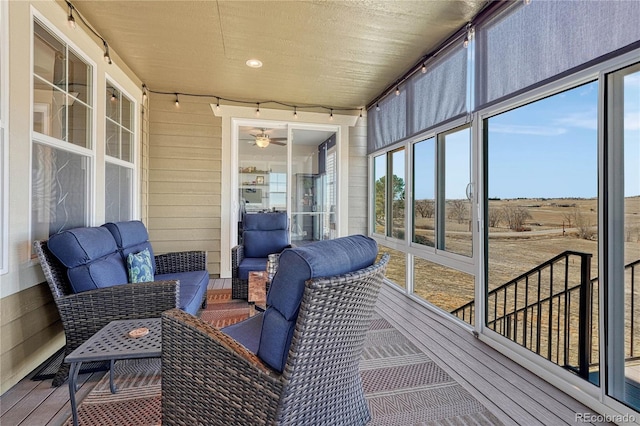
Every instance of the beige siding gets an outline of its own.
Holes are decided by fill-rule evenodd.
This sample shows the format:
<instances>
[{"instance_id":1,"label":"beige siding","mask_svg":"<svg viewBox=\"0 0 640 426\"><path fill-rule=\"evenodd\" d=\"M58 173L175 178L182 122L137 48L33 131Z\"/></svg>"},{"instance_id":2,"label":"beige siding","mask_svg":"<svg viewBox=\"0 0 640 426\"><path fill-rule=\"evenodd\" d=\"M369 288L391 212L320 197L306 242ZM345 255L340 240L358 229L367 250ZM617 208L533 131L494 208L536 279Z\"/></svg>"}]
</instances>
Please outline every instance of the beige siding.
<instances>
[{"instance_id":1,"label":"beige siding","mask_svg":"<svg viewBox=\"0 0 640 426\"><path fill-rule=\"evenodd\" d=\"M43 362L56 350L64 344L64 336L61 322L50 292L46 284L40 284L4 298L0 299L0 335L2 339L2 350L0 354L0 377L1 381L0 394L4 393L14 384L31 372L38 365Z\"/></svg>"},{"instance_id":2,"label":"beige siding","mask_svg":"<svg viewBox=\"0 0 640 426\"><path fill-rule=\"evenodd\" d=\"M349 137L349 156L348 160L349 164L348 189L349 193L348 214L348 234L367 234L367 219L368 215L367 208L368 190L366 124L366 118L361 118L356 122L355 126L350 128Z\"/></svg>"},{"instance_id":3,"label":"beige siding","mask_svg":"<svg viewBox=\"0 0 640 426\"><path fill-rule=\"evenodd\" d=\"M149 105L148 170L148 182L146 199L148 204L148 214L146 222L154 249L157 253L187 250L207 250L209 273L213 276L220 276L221 178L221 120L214 116L207 99L180 97L180 107L176 107L171 96L151 94Z\"/></svg>"}]
</instances>

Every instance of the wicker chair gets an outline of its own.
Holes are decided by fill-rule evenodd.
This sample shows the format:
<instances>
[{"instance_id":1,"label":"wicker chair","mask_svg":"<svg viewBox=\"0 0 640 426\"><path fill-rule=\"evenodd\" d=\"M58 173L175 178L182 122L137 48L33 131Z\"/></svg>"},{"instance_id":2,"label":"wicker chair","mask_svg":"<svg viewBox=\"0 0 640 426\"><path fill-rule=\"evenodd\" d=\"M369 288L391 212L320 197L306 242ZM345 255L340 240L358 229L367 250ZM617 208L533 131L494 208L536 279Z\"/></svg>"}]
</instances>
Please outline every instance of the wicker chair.
<instances>
[{"instance_id":1,"label":"wicker chair","mask_svg":"<svg viewBox=\"0 0 640 426\"><path fill-rule=\"evenodd\" d=\"M47 241L34 241L34 248L40 261L41 266L59 312L66 338L65 356L69 354L104 326L114 320L159 317L163 311L178 307L179 285L177 281L159 281L121 285L77 293L73 293L67 274L67 268L48 250ZM206 254L202 252L182 252L155 256L158 274L189 270L189 265L195 265L199 268L206 266ZM62 385L67 379L70 365L63 362L51 383L56 387Z\"/></svg>"},{"instance_id":2,"label":"wicker chair","mask_svg":"<svg viewBox=\"0 0 640 426\"><path fill-rule=\"evenodd\" d=\"M389 257L386 253L376 264L358 271L335 277L314 278L306 281L299 312L285 367L281 374L272 369L257 356L229 336L196 318L178 310L163 312L162 397L163 424L171 425L247 425L293 424L298 425L363 425L371 419L362 387L359 365L365 337Z\"/></svg>"},{"instance_id":3,"label":"wicker chair","mask_svg":"<svg viewBox=\"0 0 640 426\"><path fill-rule=\"evenodd\" d=\"M232 299L248 299L248 271L262 271L266 270L268 254L279 253L289 246L288 220L286 212L277 212L275 213L256 213L244 215L243 222L242 243L232 248L231 252L232 258Z\"/></svg>"}]
</instances>

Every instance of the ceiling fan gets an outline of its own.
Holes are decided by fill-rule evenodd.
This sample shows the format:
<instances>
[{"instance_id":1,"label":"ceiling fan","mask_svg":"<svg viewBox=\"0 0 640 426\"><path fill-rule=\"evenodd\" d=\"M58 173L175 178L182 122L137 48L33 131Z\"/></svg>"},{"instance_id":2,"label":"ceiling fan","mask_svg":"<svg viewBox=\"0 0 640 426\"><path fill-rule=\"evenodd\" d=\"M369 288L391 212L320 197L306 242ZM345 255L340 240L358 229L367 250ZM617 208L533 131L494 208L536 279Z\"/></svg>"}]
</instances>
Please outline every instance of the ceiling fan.
<instances>
[{"instance_id":1,"label":"ceiling fan","mask_svg":"<svg viewBox=\"0 0 640 426\"><path fill-rule=\"evenodd\" d=\"M265 133L267 129L260 129L260 133L250 135L255 139L249 141L256 145L260 148L265 148L271 144L283 146L286 145L287 138L271 138L269 134Z\"/></svg>"}]
</instances>

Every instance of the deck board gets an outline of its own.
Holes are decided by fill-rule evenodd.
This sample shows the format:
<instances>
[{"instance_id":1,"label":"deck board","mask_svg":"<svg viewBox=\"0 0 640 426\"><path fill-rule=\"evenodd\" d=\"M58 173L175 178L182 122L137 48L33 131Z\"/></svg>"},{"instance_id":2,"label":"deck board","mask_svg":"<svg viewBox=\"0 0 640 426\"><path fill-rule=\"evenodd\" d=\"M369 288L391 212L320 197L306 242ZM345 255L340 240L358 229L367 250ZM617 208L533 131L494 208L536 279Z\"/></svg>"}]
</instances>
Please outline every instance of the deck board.
<instances>
[{"instance_id":1,"label":"deck board","mask_svg":"<svg viewBox=\"0 0 640 426\"><path fill-rule=\"evenodd\" d=\"M422 350L506 425L548 425L579 424L575 420L575 413L589 413L593 411L476 338L466 329L450 319L422 305L391 286L383 285L377 307L378 312ZM67 385L52 389L50 380L38 382L30 381L30 375L0 397L0 424L34 426L40 425L59 426L71 415ZM105 373L97 373L79 375L80 388L76 396L79 403L87 395ZM231 288L231 279L211 279L208 289Z\"/></svg>"},{"instance_id":2,"label":"deck board","mask_svg":"<svg viewBox=\"0 0 640 426\"><path fill-rule=\"evenodd\" d=\"M449 319L413 301L400 292L388 286L384 286L379 299L378 308L385 317L453 377L475 397L484 404L499 418L507 424L576 424L576 413L594 413L592 410L474 337L471 333Z\"/></svg>"}]
</instances>

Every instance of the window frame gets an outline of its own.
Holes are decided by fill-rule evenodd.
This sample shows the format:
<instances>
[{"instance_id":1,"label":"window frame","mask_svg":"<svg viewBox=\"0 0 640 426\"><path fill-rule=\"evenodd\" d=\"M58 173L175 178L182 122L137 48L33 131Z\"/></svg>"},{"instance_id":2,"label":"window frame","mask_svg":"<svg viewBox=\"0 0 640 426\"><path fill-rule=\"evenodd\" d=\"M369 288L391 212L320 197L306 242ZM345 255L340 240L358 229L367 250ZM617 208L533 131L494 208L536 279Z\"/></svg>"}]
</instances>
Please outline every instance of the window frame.
<instances>
[{"instance_id":1,"label":"window frame","mask_svg":"<svg viewBox=\"0 0 640 426\"><path fill-rule=\"evenodd\" d=\"M105 182L104 194L105 200L105 218L106 216L106 199L107 195L106 178L106 165L109 164L131 170L131 185L130 189L131 197L130 201L131 205L129 214L130 220L138 217L138 210L137 206L138 196L138 134L137 130L138 126L138 103L135 97L133 96L118 83L116 79L105 73L105 83L104 87L105 93L104 100L110 99L106 89L109 86L116 88L121 96L125 96L131 104L131 129L127 129L122 124L122 105L120 102L119 113L119 121L117 122L107 116L107 112L105 107L104 121L105 125L104 140ZM107 139L106 124L109 121L113 123L120 129L120 135L123 129L131 132L131 161L123 160L120 158L112 156L107 153ZM122 147L122 140L120 136L119 142L120 154Z\"/></svg>"},{"instance_id":2,"label":"window frame","mask_svg":"<svg viewBox=\"0 0 640 426\"><path fill-rule=\"evenodd\" d=\"M41 13L32 6L30 20L30 107L29 128L30 140L29 171L33 166L33 145L38 144L78 155L85 159L87 169L85 187L85 216L84 221L86 226L93 226L95 221L96 165L97 128L96 124L97 114L97 65L95 61L67 37ZM90 128L87 132L89 148L80 146L67 141L34 131L33 124L33 118L35 109L34 98L34 75L35 51L34 47L36 22L44 29L64 44L67 51L72 50L75 55L91 67L91 87L90 91L91 101L88 105L89 110L87 115L90 120ZM29 184L29 240L34 241L34 234L32 213L33 205L33 180L32 173L30 173ZM31 251L31 259L35 258L35 254ZM65 61L65 66L68 66L69 57Z\"/></svg>"}]
</instances>

